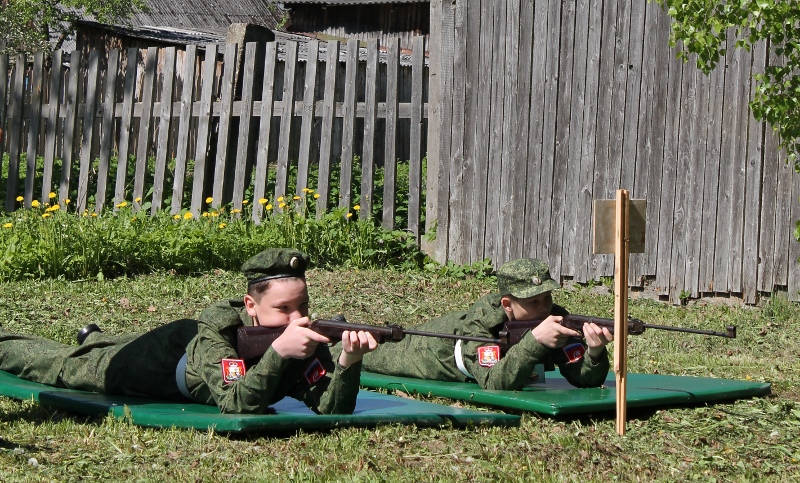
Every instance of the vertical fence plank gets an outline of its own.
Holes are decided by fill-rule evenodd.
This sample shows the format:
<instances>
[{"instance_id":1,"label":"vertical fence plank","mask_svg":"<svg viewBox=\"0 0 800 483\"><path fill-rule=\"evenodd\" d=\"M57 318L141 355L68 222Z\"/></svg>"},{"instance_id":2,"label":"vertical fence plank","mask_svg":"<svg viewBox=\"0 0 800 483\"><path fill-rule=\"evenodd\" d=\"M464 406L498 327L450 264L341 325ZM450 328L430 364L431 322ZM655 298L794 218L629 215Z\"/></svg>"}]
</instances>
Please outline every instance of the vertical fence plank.
<instances>
[{"instance_id":1,"label":"vertical fence plank","mask_svg":"<svg viewBox=\"0 0 800 483\"><path fill-rule=\"evenodd\" d=\"M258 201L265 198L268 170L268 156L270 149L270 134L274 109L274 92L275 70L277 62L277 42L269 42L266 47L264 78L262 89L259 134L259 143L256 160L254 188L254 207L252 215L255 222L259 222L264 206Z\"/></svg>"},{"instance_id":2,"label":"vertical fence plank","mask_svg":"<svg viewBox=\"0 0 800 483\"><path fill-rule=\"evenodd\" d=\"M74 151L75 132L77 120L78 92L79 75L81 62L81 51L77 49L72 52L70 60L69 77L65 102L65 108L66 116L64 130L63 134L64 136L62 158L62 169L60 181L58 199L64 199L69 197L69 189L71 172L71 168ZM48 194L43 193L43 198Z\"/></svg>"},{"instance_id":3,"label":"vertical fence plank","mask_svg":"<svg viewBox=\"0 0 800 483\"><path fill-rule=\"evenodd\" d=\"M418 242L420 235L420 224L422 185L421 152L422 123L423 105L422 99L424 58L424 37L418 36L413 39L412 70L411 129L410 146L409 175L408 218L408 230L415 235Z\"/></svg>"},{"instance_id":4,"label":"vertical fence plank","mask_svg":"<svg viewBox=\"0 0 800 483\"><path fill-rule=\"evenodd\" d=\"M109 166L114 137L115 102L119 60L119 49L111 49L108 53L108 60L106 72L101 129L100 152L97 179L97 192L95 202L96 212L100 213L105 206Z\"/></svg>"},{"instance_id":5,"label":"vertical fence plank","mask_svg":"<svg viewBox=\"0 0 800 483\"><path fill-rule=\"evenodd\" d=\"M200 103L200 108L198 114L198 128L197 143L195 155L195 164L193 172L193 183L191 203L191 211L195 217L199 216L204 201L203 196L208 148L210 140L210 124L213 105L212 101L217 53L217 44L206 44L204 62L202 74L202 85Z\"/></svg>"},{"instance_id":6,"label":"vertical fence plank","mask_svg":"<svg viewBox=\"0 0 800 483\"><path fill-rule=\"evenodd\" d=\"M309 169L312 134L314 124L315 112L315 100L319 49L319 41L313 40L307 43L306 69L305 75L303 105L301 131L298 162L298 166L296 190L296 194L301 195L303 189L308 188L308 173Z\"/></svg>"},{"instance_id":7,"label":"vertical fence plank","mask_svg":"<svg viewBox=\"0 0 800 483\"><path fill-rule=\"evenodd\" d=\"M787 287L788 281L788 265L798 266L798 257L793 258L789 256L790 246L798 244L791 233L797 219L791 217L791 211L792 205L798 205L798 197L792 197L792 179L799 176L795 173L793 164L787 160L786 152L778 146L777 133L769 132L764 136L770 139L771 144L777 152L778 162L778 181L775 228L776 226L775 246L771 253L767 252L766 256L774 256L774 284ZM765 291L772 291L774 287L769 287Z\"/></svg>"},{"instance_id":8,"label":"vertical fence plank","mask_svg":"<svg viewBox=\"0 0 800 483\"><path fill-rule=\"evenodd\" d=\"M8 176L6 182L6 192L5 207L6 211L14 210L15 199L17 195L17 185L19 181L19 169L21 148L22 122L11 122L8 128L9 151ZM8 111L9 119L21 119L23 110L25 82L25 73L27 69L27 62L25 54L18 54L15 66L12 70L12 86Z\"/></svg>"},{"instance_id":9,"label":"vertical fence plank","mask_svg":"<svg viewBox=\"0 0 800 483\"><path fill-rule=\"evenodd\" d=\"M448 258L461 262L465 260L466 242L464 235L464 211L462 205L465 169L464 147L465 143L465 114L468 52L467 42L468 16L468 6L469 2L465 1L454 2L453 83L451 128L451 158L449 162L449 192L448 205L450 216L447 235L449 247ZM412 99L415 93L412 87ZM470 170L466 169L468 175Z\"/></svg>"},{"instance_id":10,"label":"vertical fence plank","mask_svg":"<svg viewBox=\"0 0 800 483\"><path fill-rule=\"evenodd\" d=\"M241 209L243 201L245 188L247 184L246 176L248 161L248 152L250 144L250 129L253 111L253 91L256 57L258 50L258 43L250 42L245 47L244 76L242 86L241 109L237 147L237 154L235 167L233 193L232 205L234 209Z\"/></svg>"},{"instance_id":11,"label":"vertical fence plank","mask_svg":"<svg viewBox=\"0 0 800 483\"><path fill-rule=\"evenodd\" d=\"M173 107L172 101L174 88L176 53L175 47L167 47L164 52L162 71L162 95L161 95L158 138L157 142L153 192L151 208L151 214L153 215L162 208L163 193L167 159L169 152L169 137L171 130Z\"/></svg>"},{"instance_id":12,"label":"vertical fence plank","mask_svg":"<svg viewBox=\"0 0 800 483\"><path fill-rule=\"evenodd\" d=\"M133 205L135 212L139 210L144 200L144 192L150 141L153 107L154 88L157 65L158 47L149 47L146 54L145 69L141 101L141 111L138 136L133 195L134 201Z\"/></svg>"},{"instance_id":13,"label":"vertical fence plank","mask_svg":"<svg viewBox=\"0 0 800 483\"><path fill-rule=\"evenodd\" d=\"M130 143L130 134L132 130L133 107L136 83L139 49L130 47L127 51L124 85L123 100L120 121L120 134L118 150L117 170L116 174L114 202L115 206L123 202L125 198L125 192Z\"/></svg>"},{"instance_id":14,"label":"vertical fence plank","mask_svg":"<svg viewBox=\"0 0 800 483\"><path fill-rule=\"evenodd\" d=\"M47 196L52 188L52 181L56 144L56 137L59 120L61 82L63 73L62 62L63 51L59 49L53 52L51 69L50 70L50 78L47 116L45 120L45 138L44 161L41 196L41 201L45 202Z\"/></svg>"},{"instance_id":15,"label":"vertical fence plank","mask_svg":"<svg viewBox=\"0 0 800 483\"><path fill-rule=\"evenodd\" d=\"M183 86L181 95L178 134L176 145L175 172L174 174L171 209L172 214L179 213L182 207L184 192L183 194L186 171L186 167L188 155L189 133L192 117L194 85L195 81L195 67L197 55L197 45L186 45L182 75Z\"/></svg>"},{"instance_id":16,"label":"vertical fence plank","mask_svg":"<svg viewBox=\"0 0 800 483\"><path fill-rule=\"evenodd\" d=\"M275 194L276 199L285 196L288 182L289 160L289 155L291 136L292 121L294 116L294 95L295 75L297 64L297 58L298 44L293 41L287 41L285 45L286 54L284 68L284 75L282 99L282 111L276 175ZM287 202L287 206L291 204Z\"/></svg>"},{"instance_id":17,"label":"vertical fence plank","mask_svg":"<svg viewBox=\"0 0 800 483\"><path fill-rule=\"evenodd\" d=\"M754 304L757 300L758 248L760 225L753 220L758 220L761 207L760 194L762 179L763 145L763 132L765 123L756 121L750 113L749 120L749 127L747 157L747 167L745 179L745 203L743 213L744 219L742 265L742 289L743 301L748 304ZM766 42L762 41L752 49L753 57L752 72L763 72L766 65L767 51ZM750 98L754 98L756 86L753 81L750 87Z\"/></svg>"},{"instance_id":18,"label":"vertical fence plank","mask_svg":"<svg viewBox=\"0 0 800 483\"><path fill-rule=\"evenodd\" d=\"M342 151L340 163L341 172L340 181L340 194L339 207L349 207L351 202L352 182L352 166L354 154L356 108L357 100L357 80L359 43L355 38L347 41L347 58L345 74L342 137Z\"/></svg>"},{"instance_id":19,"label":"vertical fence plank","mask_svg":"<svg viewBox=\"0 0 800 483\"><path fill-rule=\"evenodd\" d=\"M396 169L397 165L396 150L398 114L398 74L400 58L399 38L388 39L386 63L387 67L385 126L384 182L382 224L383 228L389 230L394 229L395 204L396 196Z\"/></svg>"},{"instance_id":20,"label":"vertical fence plank","mask_svg":"<svg viewBox=\"0 0 800 483\"><path fill-rule=\"evenodd\" d=\"M230 128L233 111L234 74L236 70L237 44L228 44L225 51L223 76L220 84L221 98L221 104L214 175L212 207L216 208L222 206L224 194L224 183L226 178L228 141L230 136Z\"/></svg>"},{"instance_id":21,"label":"vertical fence plank","mask_svg":"<svg viewBox=\"0 0 800 483\"><path fill-rule=\"evenodd\" d=\"M330 169L332 162L333 126L336 112L335 93L339 60L339 41L327 41L325 83L320 141L318 187L317 212L317 219L327 210L330 189Z\"/></svg>"},{"instance_id":22,"label":"vertical fence plank","mask_svg":"<svg viewBox=\"0 0 800 483\"><path fill-rule=\"evenodd\" d=\"M0 79L3 79L0 83L0 166L4 155L6 141L5 138L5 132L8 128L7 125L6 104L7 102L6 97L8 93L8 88L7 88L9 76L8 67L8 54L0 54Z\"/></svg>"},{"instance_id":23,"label":"vertical fence plank","mask_svg":"<svg viewBox=\"0 0 800 483\"><path fill-rule=\"evenodd\" d=\"M362 171L359 218L364 219L371 218L374 186L375 142L377 118L378 44L377 39L367 41L366 75L365 84L364 138L363 142Z\"/></svg>"},{"instance_id":24,"label":"vertical fence plank","mask_svg":"<svg viewBox=\"0 0 800 483\"><path fill-rule=\"evenodd\" d=\"M485 172L477 170L484 160L479 154L481 149L476 139L483 116L478 106L481 97L480 86L486 71L481 71L481 63L485 56L482 52L478 55L469 53L492 49L481 43L481 32L483 5L488 2L470 2L468 6L465 35L467 56L466 57L465 90L465 116L463 186L461 193L462 242L464 246L463 254L465 263L471 263L482 259L482 246L480 252L476 248L477 240L476 227L472 224L478 214L470 209L477 195L473 190L479 179L484 178ZM481 211L485 211L485 204L481 203ZM527 104L529 98L521 101ZM530 61L530 51L528 51L528 61ZM481 242L484 234L480 233ZM532 6L532 2L525 3ZM530 83L530 77L526 82Z\"/></svg>"},{"instance_id":25,"label":"vertical fence plank","mask_svg":"<svg viewBox=\"0 0 800 483\"><path fill-rule=\"evenodd\" d=\"M34 184L36 176L36 165L40 127L42 99L43 73L43 62L44 58L43 53L39 52L34 54L34 68L30 82L31 86L31 96L26 161L27 166L26 171L24 195L25 205L29 206L33 198Z\"/></svg>"},{"instance_id":26,"label":"vertical fence plank","mask_svg":"<svg viewBox=\"0 0 800 483\"><path fill-rule=\"evenodd\" d=\"M776 227L775 223L777 216L776 210L779 178L782 174L779 167L779 158L772 133L768 133L764 138L765 142L763 152L763 176L761 182L760 204L761 208L758 213L759 218L758 247L757 284L756 288L758 291L771 292L775 282L774 271L774 259L778 257L775 251Z\"/></svg>"},{"instance_id":27,"label":"vertical fence plank","mask_svg":"<svg viewBox=\"0 0 800 483\"><path fill-rule=\"evenodd\" d=\"M90 167L92 158L92 141L97 101L99 50L91 49L89 56L89 67L87 72L85 106L83 121L82 139L77 196L75 203L78 212L82 212L86 209ZM63 202L63 198L58 200Z\"/></svg>"},{"instance_id":28,"label":"vertical fence plank","mask_svg":"<svg viewBox=\"0 0 800 483\"><path fill-rule=\"evenodd\" d=\"M788 296L789 300L794 301L800 300L800 263L796 263L800 258L800 243L793 239L789 242L788 273ZM794 174L791 179L791 201L789 211L789 217L791 221L800 220L800 205L797 201L800 197L800 176ZM790 163L790 171L793 171L793 167Z\"/></svg>"}]
</instances>

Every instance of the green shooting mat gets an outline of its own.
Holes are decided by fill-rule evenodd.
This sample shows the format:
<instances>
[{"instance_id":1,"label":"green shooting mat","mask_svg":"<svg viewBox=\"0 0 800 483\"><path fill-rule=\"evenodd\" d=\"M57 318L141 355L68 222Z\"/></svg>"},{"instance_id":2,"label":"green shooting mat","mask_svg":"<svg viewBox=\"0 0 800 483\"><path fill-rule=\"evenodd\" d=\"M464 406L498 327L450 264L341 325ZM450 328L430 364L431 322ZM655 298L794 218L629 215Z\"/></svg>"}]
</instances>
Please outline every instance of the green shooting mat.
<instances>
[{"instance_id":1,"label":"green shooting mat","mask_svg":"<svg viewBox=\"0 0 800 483\"><path fill-rule=\"evenodd\" d=\"M259 432L327 429L341 427L366 427L396 423L430 427L449 425L460 427L475 425L514 426L519 424L519 416L451 407L362 390L359 394L356 409L352 415L316 415L300 401L287 398L273 406L274 413L265 415L221 414L217 407L191 403L181 403L101 394L53 387L20 379L0 370L0 395L18 399L34 399L42 404L77 413L104 416L110 413L117 418L127 418L135 425L150 427L168 427L191 428L203 430L213 428L219 432Z\"/></svg>"},{"instance_id":2,"label":"green shooting mat","mask_svg":"<svg viewBox=\"0 0 800 483\"><path fill-rule=\"evenodd\" d=\"M595 388L577 388L571 385L558 372L548 372L543 383L532 384L519 391L484 390L476 383L458 383L399 377L363 372L361 376L361 385L371 388L380 388L443 397L506 408L523 410L554 416L616 410L616 386L614 374L610 373L603 387ZM674 404L688 404L735 399L770 394L770 384L735 380L697 377L644 374L627 374L627 406L656 408Z\"/></svg>"}]
</instances>

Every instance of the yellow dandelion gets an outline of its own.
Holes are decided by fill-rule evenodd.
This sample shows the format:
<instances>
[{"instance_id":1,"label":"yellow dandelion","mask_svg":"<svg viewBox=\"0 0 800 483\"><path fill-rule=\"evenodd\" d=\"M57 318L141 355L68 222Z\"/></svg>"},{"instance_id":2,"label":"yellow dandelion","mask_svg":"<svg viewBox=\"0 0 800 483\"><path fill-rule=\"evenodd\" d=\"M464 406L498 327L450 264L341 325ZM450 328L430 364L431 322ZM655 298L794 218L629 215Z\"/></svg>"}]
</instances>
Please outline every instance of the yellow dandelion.
<instances>
[{"instance_id":1,"label":"yellow dandelion","mask_svg":"<svg viewBox=\"0 0 800 483\"><path fill-rule=\"evenodd\" d=\"M353 206L353 208L355 211L359 211L361 209L360 205L357 204Z\"/></svg>"},{"instance_id":2,"label":"yellow dandelion","mask_svg":"<svg viewBox=\"0 0 800 483\"><path fill-rule=\"evenodd\" d=\"M354 215L351 213L347 213L346 217L348 218L348 219L352 217Z\"/></svg>"},{"instance_id":3,"label":"yellow dandelion","mask_svg":"<svg viewBox=\"0 0 800 483\"><path fill-rule=\"evenodd\" d=\"M266 210L271 210L273 209L273 205L271 204L267 204L265 207Z\"/></svg>"},{"instance_id":4,"label":"yellow dandelion","mask_svg":"<svg viewBox=\"0 0 800 483\"><path fill-rule=\"evenodd\" d=\"M315 193L317 194L314 194L314 199L316 199L320 198L320 194L319 193Z\"/></svg>"},{"instance_id":5,"label":"yellow dandelion","mask_svg":"<svg viewBox=\"0 0 800 483\"><path fill-rule=\"evenodd\" d=\"M296 195L293 198L293 200L297 201L301 199L301 197Z\"/></svg>"},{"instance_id":6,"label":"yellow dandelion","mask_svg":"<svg viewBox=\"0 0 800 483\"><path fill-rule=\"evenodd\" d=\"M42 218L46 218L51 216L51 213L43 213L42 216Z\"/></svg>"},{"instance_id":7,"label":"yellow dandelion","mask_svg":"<svg viewBox=\"0 0 800 483\"><path fill-rule=\"evenodd\" d=\"M240 213L241 211L241 209L233 209L232 212L234 214Z\"/></svg>"},{"instance_id":8,"label":"yellow dandelion","mask_svg":"<svg viewBox=\"0 0 800 483\"><path fill-rule=\"evenodd\" d=\"M3 225L4 228L12 228L12 223L8 222Z\"/></svg>"},{"instance_id":9,"label":"yellow dandelion","mask_svg":"<svg viewBox=\"0 0 800 483\"><path fill-rule=\"evenodd\" d=\"M182 217L178 214L175 214L173 217L173 219L178 220Z\"/></svg>"},{"instance_id":10,"label":"yellow dandelion","mask_svg":"<svg viewBox=\"0 0 800 483\"><path fill-rule=\"evenodd\" d=\"M56 193L52 192L50 192L48 196L49 199L52 199L56 197L57 196Z\"/></svg>"},{"instance_id":11,"label":"yellow dandelion","mask_svg":"<svg viewBox=\"0 0 800 483\"><path fill-rule=\"evenodd\" d=\"M60 210L60 205L56 204L51 207L50 208L51 211L56 211Z\"/></svg>"},{"instance_id":12,"label":"yellow dandelion","mask_svg":"<svg viewBox=\"0 0 800 483\"><path fill-rule=\"evenodd\" d=\"M134 201L137 203L140 203L142 200L142 198L140 197L136 197Z\"/></svg>"},{"instance_id":13,"label":"yellow dandelion","mask_svg":"<svg viewBox=\"0 0 800 483\"><path fill-rule=\"evenodd\" d=\"M244 205L246 205L250 202L249 201L245 199L245 200L242 201L243 206Z\"/></svg>"},{"instance_id":14,"label":"yellow dandelion","mask_svg":"<svg viewBox=\"0 0 800 483\"><path fill-rule=\"evenodd\" d=\"M284 199L284 197L282 196L280 197L278 197L277 200L278 202L282 202Z\"/></svg>"},{"instance_id":15,"label":"yellow dandelion","mask_svg":"<svg viewBox=\"0 0 800 483\"><path fill-rule=\"evenodd\" d=\"M184 219L187 220L188 220L193 218L193 214L190 212L186 212L183 216Z\"/></svg>"},{"instance_id":16,"label":"yellow dandelion","mask_svg":"<svg viewBox=\"0 0 800 483\"><path fill-rule=\"evenodd\" d=\"M127 206L129 204L125 201L123 201L116 205L116 208L123 208Z\"/></svg>"},{"instance_id":17,"label":"yellow dandelion","mask_svg":"<svg viewBox=\"0 0 800 483\"><path fill-rule=\"evenodd\" d=\"M67 205L72 201L68 198L66 199L63 200L63 201L65 205Z\"/></svg>"},{"instance_id":18,"label":"yellow dandelion","mask_svg":"<svg viewBox=\"0 0 800 483\"><path fill-rule=\"evenodd\" d=\"M258 200L259 204L263 205L267 204L267 201L269 201L265 198L261 198Z\"/></svg>"},{"instance_id":19,"label":"yellow dandelion","mask_svg":"<svg viewBox=\"0 0 800 483\"><path fill-rule=\"evenodd\" d=\"M220 229L224 229L226 226L226 224L224 223L220 223L219 226Z\"/></svg>"},{"instance_id":20,"label":"yellow dandelion","mask_svg":"<svg viewBox=\"0 0 800 483\"><path fill-rule=\"evenodd\" d=\"M215 211L211 213L212 218L213 217L217 217L219 216L219 212Z\"/></svg>"},{"instance_id":21,"label":"yellow dandelion","mask_svg":"<svg viewBox=\"0 0 800 483\"><path fill-rule=\"evenodd\" d=\"M16 199L17 202L22 202L24 200L23 196L17 196Z\"/></svg>"},{"instance_id":22,"label":"yellow dandelion","mask_svg":"<svg viewBox=\"0 0 800 483\"><path fill-rule=\"evenodd\" d=\"M207 212L203 212L202 215L202 217L208 217L211 215Z\"/></svg>"},{"instance_id":23,"label":"yellow dandelion","mask_svg":"<svg viewBox=\"0 0 800 483\"><path fill-rule=\"evenodd\" d=\"M211 197L207 197L205 201L208 205L209 204L213 202L213 198Z\"/></svg>"},{"instance_id":24,"label":"yellow dandelion","mask_svg":"<svg viewBox=\"0 0 800 483\"><path fill-rule=\"evenodd\" d=\"M136 221L137 219L137 217L134 217L130 220L132 221Z\"/></svg>"},{"instance_id":25,"label":"yellow dandelion","mask_svg":"<svg viewBox=\"0 0 800 483\"><path fill-rule=\"evenodd\" d=\"M96 212L94 212L90 215L93 217L97 217L98 216Z\"/></svg>"},{"instance_id":26,"label":"yellow dandelion","mask_svg":"<svg viewBox=\"0 0 800 483\"><path fill-rule=\"evenodd\" d=\"M31 203L31 207L35 208L39 207L40 204L38 200L33 200Z\"/></svg>"},{"instance_id":27,"label":"yellow dandelion","mask_svg":"<svg viewBox=\"0 0 800 483\"><path fill-rule=\"evenodd\" d=\"M308 193L313 193L314 190L309 188L305 188L304 187L303 192Z\"/></svg>"},{"instance_id":28,"label":"yellow dandelion","mask_svg":"<svg viewBox=\"0 0 800 483\"><path fill-rule=\"evenodd\" d=\"M281 202L279 205L279 208L283 209L286 205L286 204Z\"/></svg>"}]
</instances>

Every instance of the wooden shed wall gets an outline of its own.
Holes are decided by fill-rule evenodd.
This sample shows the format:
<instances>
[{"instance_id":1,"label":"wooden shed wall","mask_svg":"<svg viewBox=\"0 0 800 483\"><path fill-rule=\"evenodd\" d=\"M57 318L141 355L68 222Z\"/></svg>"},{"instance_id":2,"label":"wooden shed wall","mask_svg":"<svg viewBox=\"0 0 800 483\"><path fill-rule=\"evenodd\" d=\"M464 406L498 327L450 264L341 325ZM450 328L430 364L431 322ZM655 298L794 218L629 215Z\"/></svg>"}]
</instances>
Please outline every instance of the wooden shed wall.
<instances>
[{"instance_id":1,"label":"wooden shed wall","mask_svg":"<svg viewBox=\"0 0 800 483\"><path fill-rule=\"evenodd\" d=\"M692 295L733 292L752 304L760 293L784 288L795 301L800 287L800 244L792 238L793 221L800 219L800 178L786 162L769 127L754 120L747 105L754 91L752 76L777 59L767 59L765 44L748 52L730 50L723 63L709 76L675 58L675 50L668 47L669 17L654 2L619 0L511 0L500 2L489 0L432 0L431 124L440 128L439 136L429 136L428 228L437 223L437 239L432 249L438 259L466 263L489 257L497 264L522 256L540 257L550 264L553 276L581 282L613 275L613 256L591 254L592 200L613 198L616 188L630 189L632 199L647 199L646 253L631 256L630 274L633 285L646 285L676 302L683 291Z\"/></svg>"}]
</instances>

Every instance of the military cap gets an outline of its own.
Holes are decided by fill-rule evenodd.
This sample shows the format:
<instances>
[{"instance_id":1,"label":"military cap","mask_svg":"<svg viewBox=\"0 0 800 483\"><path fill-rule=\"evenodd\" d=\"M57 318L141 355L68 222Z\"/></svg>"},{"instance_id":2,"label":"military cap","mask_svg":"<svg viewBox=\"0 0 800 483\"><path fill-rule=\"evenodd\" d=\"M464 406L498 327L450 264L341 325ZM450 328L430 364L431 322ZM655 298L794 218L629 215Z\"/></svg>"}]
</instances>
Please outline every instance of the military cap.
<instances>
[{"instance_id":1,"label":"military cap","mask_svg":"<svg viewBox=\"0 0 800 483\"><path fill-rule=\"evenodd\" d=\"M497 272L498 287L501 295L510 295L521 299L531 297L560 288L559 283L552 279L547 265L544 261L537 259L523 258L510 261L502 265Z\"/></svg>"},{"instance_id":2,"label":"military cap","mask_svg":"<svg viewBox=\"0 0 800 483\"><path fill-rule=\"evenodd\" d=\"M309 262L309 257L301 251L289 248L271 248L265 250L250 258L243 264L241 269L248 280L248 285L279 278L297 277L304 278L305 272Z\"/></svg>"}]
</instances>

